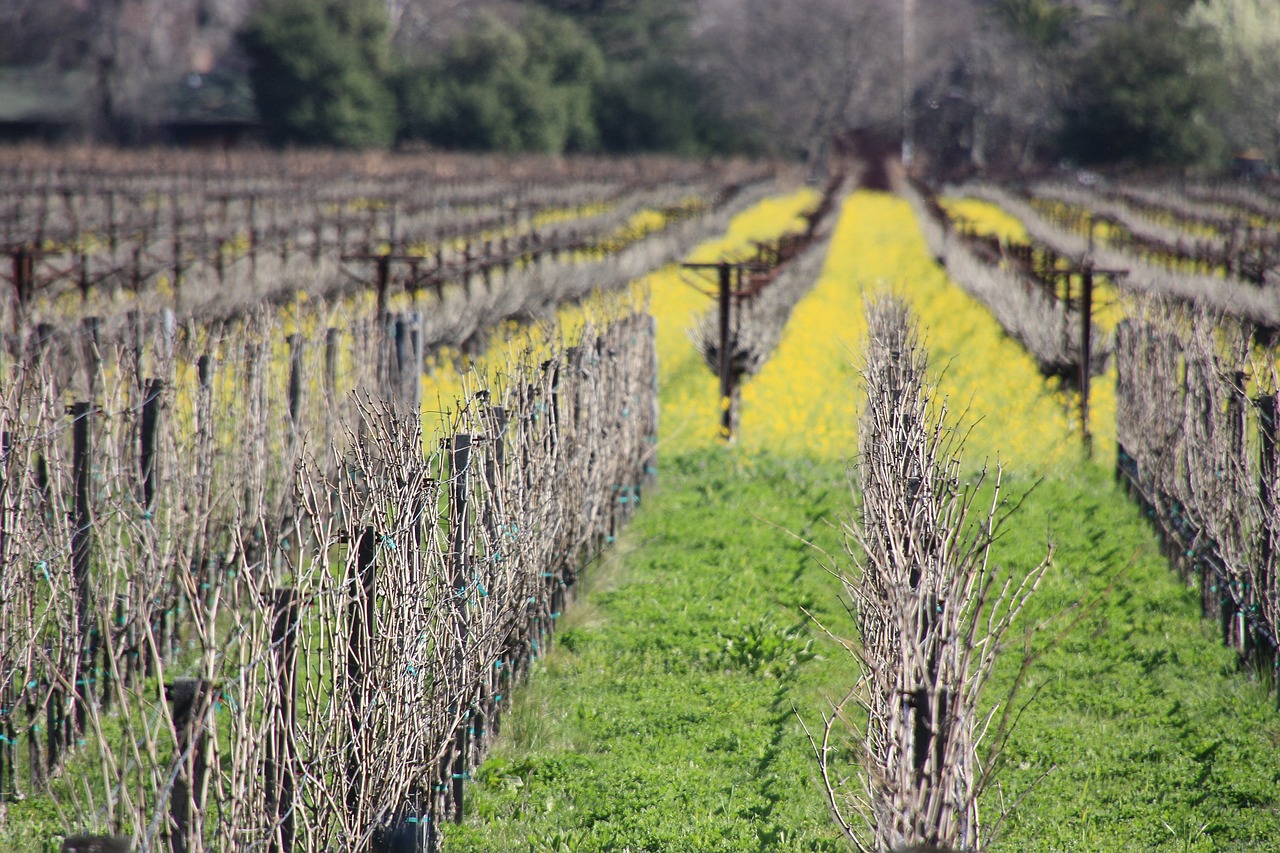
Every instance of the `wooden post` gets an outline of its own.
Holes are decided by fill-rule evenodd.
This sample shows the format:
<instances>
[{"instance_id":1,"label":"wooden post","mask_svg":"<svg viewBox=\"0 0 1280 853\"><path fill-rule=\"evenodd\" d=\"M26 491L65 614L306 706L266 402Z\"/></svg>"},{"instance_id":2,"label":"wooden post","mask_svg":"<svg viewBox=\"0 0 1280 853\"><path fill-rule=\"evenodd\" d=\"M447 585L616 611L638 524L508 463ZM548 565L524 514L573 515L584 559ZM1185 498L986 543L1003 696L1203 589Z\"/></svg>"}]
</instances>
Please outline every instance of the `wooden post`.
<instances>
[{"instance_id":1,"label":"wooden post","mask_svg":"<svg viewBox=\"0 0 1280 853\"><path fill-rule=\"evenodd\" d=\"M1244 388L1246 379L1244 371L1234 371L1231 376L1227 399L1226 418L1228 449L1229 455L1224 467L1229 471L1246 470L1245 448L1246 444L1246 397ZM1244 629L1242 611L1238 606L1233 588L1238 580L1230 576L1229 567L1224 565L1224 572L1219 584L1226 587L1222 595L1222 609L1221 614L1224 643L1242 653L1246 651L1247 633ZM1229 522L1229 535L1238 542L1242 539L1242 520L1233 514Z\"/></svg>"},{"instance_id":2,"label":"wooden post","mask_svg":"<svg viewBox=\"0 0 1280 853\"><path fill-rule=\"evenodd\" d=\"M158 471L157 447L161 410L161 400L165 385L164 380L156 378L148 378L145 382L146 389L142 405L140 428L140 468L143 511L148 514L152 512L159 480Z\"/></svg>"},{"instance_id":3,"label":"wooden post","mask_svg":"<svg viewBox=\"0 0 1280 853\"><path fill-rule=\"evenodd\" d=\"M566 371L569 378L569 394L573 404L570 408L571 418L568 429L571 436L575 434L581 417L581 410L583 386L581 379L582 374L583 350L581 346L571 346L566 348L565 353Z\"/></svg>"},{"instance_id":4,"label":"wooden post","mask_svg":"<svg viewBox=\"0 0 1280 853\"><path fill-rule=\"evenodd\" d=\"M293 772L296 760L293 735L295 727L297 635L299 609L295 589L279 587L272 592L273 621L270 670L276 674L277 686L269 712L271 724L267 748L265 775L265 795L268 812L275 826L268 848L271 853L292 853L294 845L294 796L295 784Z\"/></svg>"},{"instance_id":5,"label":"wooden post","mask_svg":"<svg viewBox=\"0 0 1280 853\"><path fill-rule=\"evenodd\" d=\"M46 764L51 776L60 763L61 755L65 747L67 722L64 695L61 689L51 684L47 684L48 691L46 705Z\"/></svg>"},{"instance_id":6,"label":"wooden post","mask_svg":"<svg viewBox=\"0 0 1280 853\"><path fill-rule=\"evenodd\" d=\"M412 390L408 383L412 380L416 385L418 376L417 371L413 369L412 360L411 320L408 314L398 312L394 321L394 342L393 397L398 409L402 411L412 399Z\"/></svg>"},{"instance_id":7,"label":"wooden post","mask_svg":"<svg viewBox=\"0 0 1280 853\"><path fill-rule=\"evenodd\" d=\"M33 295L34 287L34 262L35 254L26 244L18 247L12 252L13 280L19 309L15 317L15 331L20 327L21 317L25 316L25 310Z\"/></svg>"},{"instance_id":8,"label":"wooden post","mask_svg":"<svg viewBox=\"0 0 1280 853\"><path fill-rule=\"evenodd\" d=\"M495 572L501 569L498 562L504 559L502 532L499 528L499 511L498 498L506 473L505 435L508 418L507 410L501 406L489 406L486 412L489 433L488 450L484 463L484 475L486 491L483 514L483 524L492 551L488 556ZM505 653L497 663L498 672L489 674L482 685L483 693L477 708L477 717L474 722L475 741L482 751L486 740L498 731L498 706L491 694L502 694L503 678L509 668L508 657ZM488 684L496 685L496 690L486 690Z\"/></svg>"},{"instance_id":9,"label":"wooden post","mask_svg":"<svg viewBox=\"0 0 1280 853\"><path fill-rule=\"evenodd\" d=\"M10 689L6 688L0 696L0 802L7 802L8 798L17 793L15 756L16 736L14 717L16 710L16 698ZM6 577L7 519L8 488L11 478L9 467L12 442L12 436L8 430L0 433L0 577Z\"/></svg>"},{"instance_id":10,"label":"wooden post","mask_svg":"<svg viewBox=\"0 0 1280 853\"><path fill-rule=\"evenodd\" d=\"M0 802L6 802L17 793L15 753L16 739L16 732L13 719L16 708L11 689L6 687L0 694Z\"/></svg>"},{"instance_id":11,"label":"wooden post","mask_svg":"<svg viewBox=\"0 0 1280 853\"><path fill-rule=\"evenodd\" d=\"M1255 586L1251 593L1252 601L1263 601L1276 594L1275 574L1274 569L1276 534L1276 501L1275 488L1277 473L1277 439L1280 432L1280 410L1275 393L1258 397L1260 444L1260 455L1259 464L1260 474L1259 491L1262 520L1260 535L1260 550L1258 566L1254 580ZM1280 683L1275 688L1280 692Z\"/></svg>"},{"instance_id":12,"label":"wooden post","mask_svg":"<svg viewBox=\"0 0 1280 853\"><path fill-rule=\"evenodd\" d=\"M472 297L472 256L471 243L468 241L464 243L463 252L463 269L462 273L464 289L468 298Z\"/></svg>"},{"instance_id":13,"label":"wooden post","mask_svg":"<svg viewBox=\"0 0 1280 853\"><path fill-rule=\"evenodd\" d=\"M174 780L170 800L172 831L170 842L172 853L188 853L191 828L192 808L197 815L203 812L208 778L208 762L205 754L204 717L210 697L210 684L197 678L177 678L170 684L162 685L163 698L171 703L176 754L186 757Z\"/></svg>"},{"instance_id":14,"label":"wooden post","mask_svg":"<svg viewBox=\"0 0 1280 853\"><path fill-rule=\"evenodd\" d=\"M437 845L434 826L426 816L411 815L396 817L391 826L380 828L373 833L368 853L436 853Z\"/></svg>"},{"instance_id":15,"label":"wooden post","mask_svg":"<svg viewBox=\"0 0 1280 853\"><path fill-rule=\"evenodd\" d=\"M161 414L161 400L164 389L164 380L156 378L147 378L144 383L144 393L139 428L139 494L143 521L149 524L154 511L159 482L158 437ZM168 602L160 614L160 655L167 659L170 647L170 631L176 630L176 626L171 624ZM206 386L208 367L207 361L203 360L197 364L202 392ZM197 410L197 418L205 414L203 410L207 395L202 393ZM144 666L149 674L154 663L152 655L148 654L145 658Z\"/></svg>"},{"instance_id":16,"label":"wooden post","mask_svg":"<svg viewBox=\"0 0 1280 853\"><path fill-rule=\"evenodd\" d=\"M250 274L251 278L256 276L256 269L258 234L256 223L256 210L257 202L256 195L251 194L247 199L248 245L248 253L250 264Z\"/></svg>"},{"instance_id":17,"label":"wooden post","mask_svg":"<svg viewBox=\"0 0 1280 853\"><path fill-rule=\"evenodd\" d=\"M38 709L36 691L40 681L33 679L29 684L25 693L26 699L26 709L28 749L28 759L31 785L42 786L47 778L45 771L46 765L42 759L39 738Z\"/></svg>"},{"instance_id":18,"label":"wooden post","mask_svg":"<svg viewBox=\"0 0 1280 853\"><path fill-rule=\"evenodd\" d=\"M329 327L326 332L325 353L325 388L330 404L334 403L337 395L336 379L337 375L338 348L340 343L341 331L335 327Z\"/></svg>"},{"instance_id":19,"label":"wooden post","mask_svg":"<svg viewBox=\"0 0 1280 853\"><path fill-rule=\"evenodd\" d=\"M114 261L118 243L118 239L117 235L118 227L116 213L116 195L114 190L108 190L106 200L107 234L109 251Z\"/></svg>"},{"instance_id":20,"label":"wooden post","mask_svg":"<svg viewBox=\"0 0 1280 853\"><path fill-rule=\"evenodd\" d=\"M1080 333L1079 378L1081 433L1087 455L1091 455L1092 445L1092 438L1089 425L1089 404L1092 366L1091 357L1093 278L1093 269L1091 263L1085 263L1081 269L1082 283L1080 298Z\"/></svg>"},{"instance_id":21,"label":"wooden post","mask_svg":"<svg viewBox=\"0 0 1280 853\"><path fill-rule=\"evenodd\" d=\"M394 317L378 314L373 321L376 335L376 361L378 392L383 401L394 403L398 401L397 384L398 361L395 351L396 336L395 331L396 322Z\"/></svg>"},{"instance_id":22,"label":"wooden post","mask_svg":"<svg viewBox=\"0 0 1280 853\"><path fill-rule=\"evenodd\" d=\"M457 434L450 440L450 464L449 515L451 587L454 593L454 603L458 627L457 636L459 645L454 652L455 677L465 684L466 647L469 637L467 602L470 566L470 531L468 499L468 482L473 436L466 434ZM461 823L463 814L464 782L467 770L468 728L464 722L457 726L451 766L452 818L455 823ZM461 706L456 711L460 718L466 713Z\"/></svg>"},{"instance_id":23,"label":"wooden post","mask_svg":"<svg viewBox=\"0 0 1280 853\"><path fill-rule=\"evenodd\" d=\"M77 284L81 297L81 306L87 303L90 287L90 281L88 255L85 251L81 250L78 254L77 259L78 275Z\"/></svg>"},{"instance_id":24,"label":"wooden post","mask_svg":"<svg viewBox=\"0 0 1280 853\"><path fill-rule=\"evenodd\" d=\"M181 289L184 270L182 258L182 220L176 198L172 200L173 224L172 247L172 285L175 306L181 308Z\"/></svg>"},{"instance_id":25,"label":"wooden post","mask_svg":"<svg viewBox=\"0 0 1280 853\"><path fill-rule=\"evenodd\" d=\"M718 296L719 322L719 341L718 364L719 390L721 410L721 437L727 441L732 439L733 416L732 409L732 383L730 353L731 294L731 268L726 262L719 265Z\"/></svg>"},{"instance_id":26,"label":"wooden post","mask_svg":"<svg viewBox=\"0 0 1280 853\"><path fill-rule=\"evenodd\" d=\"M288 392L289 410L290 420L295 429L298 425L301 413L302 377L302 351L303 343L301 334L295 332L289 336L288 342L290 350L290 374Z\"/></svg>"},{"instance_id":27,"label":"wooden post","mask_svg":"<svg viewBox=\"0 0 1280 853\"><path fill-rule=\"evenodd\" d=\"M358 812L364 785L364 769L361 762L369 757L362 733L365 709L364 682L371 644L376 629L375 590L375 563L377 535L373 527L365 527L356 542L356 560L349 562L347 582L352 594L349 610L350 623L347 659L347 673L352 739L347 765L347 808L352 815Z\"/></svg>"},{"instance_id":28,"label":"wooden post","mask_svg":"<svg viewBox=\"0 0 1280 853\"><path fill-rule=\"evenodd\" d=\"M387 255L380 255L375 258L376 270L376 317L381 318L386 314L387 293L390 282L390 271L391 257Z\"/></svg>"},{"instance_id":29,"label":"wooden post","mask_svg":"<svg viewBox=\"0 0 1280 853\"><path fill-rule=\"evenodd\" d=\"M90 688L93 665L96 655L92 634L93 624L89 572L89 561L92 542L92 521L90 508L91 444L91 403L77 402L70 407L73 420L73 474L75 498L71 536L72 558L72 580L75 591L78 652L75 683L76 719L76 732L85 732L87 717L87 706L92 694Z\"/></svg>"},{"instance_id":30,"label":"wooden post","mask_svg":"<svg viewBox=\"0 0 1280 853\"><path fill-rule=\"evenodd\" d=\"M208 354L202 354L197 359L196 365L197 369L198 392L197 403L195 410L195 422L197 434L205 436L207 440L212 440L213 421L212 406L212 391L211 387L214 365L213 357Z\"/></svg>"},{"instance_id":31,"label":"wooden post","mask_svg":"<svg viewBox=\"0 0 1280 853\"><path fill-rule=\"evenodd\" d=\"M130 269L129 287L135 299L139 296L144 280L142 269L142 247L148 244L148 237L145 228L142 236L132 248L132 263Z\"/></svg>"}]
</instances>

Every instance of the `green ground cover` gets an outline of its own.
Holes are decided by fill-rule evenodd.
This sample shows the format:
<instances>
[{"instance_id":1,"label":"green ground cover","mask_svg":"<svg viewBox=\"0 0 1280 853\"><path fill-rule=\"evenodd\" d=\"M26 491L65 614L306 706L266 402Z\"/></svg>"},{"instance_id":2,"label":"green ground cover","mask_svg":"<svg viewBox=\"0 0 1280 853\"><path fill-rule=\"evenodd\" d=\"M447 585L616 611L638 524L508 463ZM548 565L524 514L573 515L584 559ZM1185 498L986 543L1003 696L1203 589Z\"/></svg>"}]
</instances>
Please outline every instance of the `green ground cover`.
<instances>
[{"instance_id":1,"label":"green ground cover","mask_svg":"<svg viewBox=\"0 0 1280 853\"><path fill-rule=\"evenodd\" d=\"M1084 461L1072 432L1069 405L1044 387L991 320L932 266L902 202L860 193L847 204L824 279L795 314L811 333L789 336L743 400L775 400L767 418L743 411L743 432L768 420L779 441L747 436L734 448L683 445L667 433L657 491L649 494L616 551L594 571L552 652L517 696L498 746L469 789L467 821L446 834L450 851L728 851L845 849L826 813L797 712L811 720L854 675L849 660L805 618L806 608L844 633L853 631L819 552L840 553L839 519L854 510L844 455L801 449L804 435L844 436L855 390L849 367L860 341L813 334L823 319L804 320L814 308L831 324L860 329L860 286L898 275L925 330L933 365L946 367L945 392L982 418L974 459L1001 451L1001 437L1015 441L1005 482L1012 497L1031 492L995 549L996 560L1030 569L1054 542L1054 562L1019 627L1035 633L1016 636L1003 656L990 697L1012 682L1028 649L1032 658L1021 696L1030 701L1006 750L1001 776L983 805L994 851L1280 851L1280 714L1269 696L1200 619L1197 598L1170 572L1144 517L1111 481L1109 435L1100 436L1094 462ZM787 422L787 395L822 396L841 423Z\"/></svg>"},{"instance_id":2,"label":"green ground cover","mask_svg":"<svg viewBox=\"0 0 1280 853\"><path fill-rule=\"evenodd\" d=\"M802 611L808 607L839 624L836 582L817 565L813 549L775 524L835 550L840 534L826 523L849 499L840 467L767 457L739 458L712 451L666 460L662 487L629 526L614 557L593 569L591 586L563 623L554 649L517 697L501 743L468 791L469 823L448 836L448 850L604 850L723 851L788 849L833 850L841 848L821 798L806 744L792 712L796 702L815 707L845 667L832 645L816 637Z\"/></svg>"},{"instance_id":3,"label":"green ground cover","mask_svg":"<svg viewBox=\"0 0 1280 853\"><path fill-rule=\"evenodd\" d=\"M818 791L813 762L794 711L814 720L827 696L853 676L842 652L812 628L804 609L849 631L817 551L786 530L837 553L841 537L831 523L852 506L843 465L784 457L705 451L664 461L661 489L644 504L612 557L599 567L551 653L516 699L503 739L469 790L468 823L449 832L449 850L612 851L728 851L845 849L833 832ZM1195 597L1168 571L1145 521L1098 466L1039 483L997 547L997 559L1020 566L1036 561L1053 535L1055 561L1023 624L1039 628L1030 645L1035 657L1022 696L1031 702L1009 744L999 787L984 805L989 826L1005 805L1017 804L994 850L1280 850L1280 718L1263 689L1237 672L1233 656L1198 618ZM1013 679L1022 658L1016 645L1004 658L996 690ZM1014 479L1010 494L1025 492L1029 479Z\"/></svg>"}]
</instances>

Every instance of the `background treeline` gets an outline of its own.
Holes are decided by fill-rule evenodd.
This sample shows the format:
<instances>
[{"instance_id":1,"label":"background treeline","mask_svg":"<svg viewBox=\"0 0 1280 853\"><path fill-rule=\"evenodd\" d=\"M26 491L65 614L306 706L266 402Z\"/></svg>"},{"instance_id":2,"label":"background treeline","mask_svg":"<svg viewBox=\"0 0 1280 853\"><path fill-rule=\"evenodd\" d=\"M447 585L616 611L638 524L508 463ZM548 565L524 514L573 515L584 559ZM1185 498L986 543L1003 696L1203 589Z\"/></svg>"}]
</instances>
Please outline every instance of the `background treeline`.
<instances>
[{"instance_id":1,"label":"background treeline","mask_svg":"<svg viewBox=\"0 0 1280 853\"><path fill-rule=\"evenodd\" d=\"M266 132L273 141L346 146L379 146L419 142L450 149L555 152L629 152L658 150L689 154L758 150L763 142L742 123L735 123L688 61L691 6L681 0L651 0L641 3L606 0L566 0L474 5L459 21L446 21L435 33L394 41L383 0L263 0L247 21L239 36L250 60L253 88Z\"/></svg>"},{"instance_id":2,"label":"background treeline","mask_svg":"<svg viewBox=\"0 0 1280 853\"><path fill-rule=\"evenodd\" d=\"M820 158L834 139L895 145L908 137L921 165L941 173L1022 170L1066 160L1081 164L1220 166L1247 148L1274 162L1280 140L1280 4L1272 0L654 0L106 0L8 0L0 6L0 69L36 65L75 75L83 82L81 134L111 141L155 141L160 118L190 86L236 78L257 114L261 135L273 143L367 147L422 144L441 148L554 152L754 152Z\"/></svg>"}]
</instances>

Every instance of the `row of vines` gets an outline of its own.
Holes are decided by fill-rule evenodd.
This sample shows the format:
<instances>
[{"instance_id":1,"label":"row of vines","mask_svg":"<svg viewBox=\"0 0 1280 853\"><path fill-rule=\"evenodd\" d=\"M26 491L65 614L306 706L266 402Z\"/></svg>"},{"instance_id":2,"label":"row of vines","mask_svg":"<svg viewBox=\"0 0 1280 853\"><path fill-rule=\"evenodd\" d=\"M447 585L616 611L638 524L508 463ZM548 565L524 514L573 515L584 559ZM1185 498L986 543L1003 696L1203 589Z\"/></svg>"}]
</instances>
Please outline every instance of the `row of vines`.
<instances>
[{"instance_id":1,"label":"row of vines","mask_svg":"<svg viewBox=\"0 0 1280 853\"><path fill-rule=\"evenodd\" d=\"M999 469L989 490L982 487L986 472L965 481L962 430L955 425L930 375L926 354L906 304L890 297L869 302L863 377L867 398L859 424L858 488L862 504L845 528L851 566L838 572L859 632L858 642L840 641L859 676L810 738L821 772L829 805L846 838L860 851L896 850L928 845L957 850L979 849L1000 819L984 821L978 806L983 792L994 780L1002 747L1016 715L1016 700L1009 695L984 716L978 703L1004 639L1049 566L1049 557L1028 571L999 567L990 562L990 549L1012 508L1002 499Z\"/></svg>"},{"instance_id":2,"label":"row of vines","mask_svg":"<svg viewBox=\"0 0 1280 853\"><path fill-rule=\"evenodd\" d=\"M412 820L438 820L460 809L460 786L496 725L502 695L546 642L576 573L614 535L651 465L655 430L653 330L643 315L626 315L506 366L498 384L468 393L424 454L423 420L415 410L366 392L340 400L324 392L296 397L279 393L270 318L199 350L174 350L167 380L140 376L132 353L122 348L96 362L98 399L61 408L46 369L27 362L9 369L1 414L5 446L0 533L3 545L0 784L6 795L50 792L66 825L131 836L149 850L165 837L175 849L237 849L249 839L268 840L275 849L328 849L339 839L368 840ZM326 370L319 348L288 368L304 389ZM355 356L352 370L379 363L377 355Z\"/></svg>"},{"instance_id":3,"label":"row of vines","mask_svg":"<svg viewBox=\"0 0 1280 853\"><path fill-rule=\"evenodd\" d=\"M529 167L520 197L539 199L533 212L511 214L512 183L486 189L460 160L456 179L375 168L340 181L346 202L324 198L324 163L303 158L276 172L234 164L213 176L165 175L111 163L7 165L5 232L46 266L14 267L0 368L0 800L47 802L65 831L87 831L122 849L223 850L434 849L440 822L461 817L464 786L501 724L504 699L547 646L579 574L613 540L654 471L657 425L655 327L629 296L599 297L675 257L766 189L670 164L630 178L587 161L559 176ZM281 229L263 228L217 283L197 281L190 233L227 217L229 233L255 232L274 205ZM472 257L463 233L494 234L486 209L509 227L578 219L590 235L539 257L530 237L494 236L488 255ZM285 271L320 247L321 262L349 263L352 210L365 217L372 276L328 290L320 278ZM109 280L167 243L173 252L122 302ZM553 316L557 305L584 300L594 306L570 327L516 333L514 324ZM446 350L470 339L478 351L493 335L499 344L479 367L464 368ZM175 284L206 295L226 310L204 311L176 299ZM293 253L270 272L263 263L269 240ZM140 190L127 205L105 203L121 180ZM409 204L414 180L431 178L421 210ZM23 295L17 285L34 272L48 287ZM446 258L417 258L426 241ZM333 216L303 238L318 211ZM88 290L74 286L86 268L94 279Z\"/></svg>"},{"instance_id":4,"label":"row of vines","mask_svg":"<svg viewBox=\"0 0 1280 853\"><path fill-rule=\"evenodd\" d=\"M264 302L287 303L299 289L330 299L368 284L382 301L393 291L432 292L442 300L445 285L470 283L550 260L612 255L674 222L699 216L769 174L765 170L732 164L698 167L659 159L640 171L590 160L558 167L511 164L487 174L437 174L442 164L413 157L380 164L262 156L260 161L242 158L221 168L203 161L178 159L170 171L148 169L136 154L85 166L20 151L0 159L0 236L12 298L5 300L6 328L24 321L53 321L76 300L83 315L105 315L126 309L143 297L204 321L229 318Z\"/></svg>"},{"instance_id":5,"label":"row of vines","mask_svg":"<svg viewBox=\"0 0 1280 853\"><path fill-rule=\"evenodd\" d=\"M1095 264L1124 264L1111 272L1115 290L1104 297L1120 305L1123 321L1098 329L1092 374L1109 364L1115 375L1117 474L1157 527L1172 565L1188 583L1199 587L1204 616L1219 622L1223 639L1250 666L1274 679L1277 662L1276 506L1276 417L1273 288L1259 278L1237 277L1249 257L1267 259L1276 229L1265 204L1247 206L1220 188L1213 198L1121 187L1096 192L1074 187L1036 186L1030 202L985 184L971 194L1012 214L1031 235L1025 242L992 234L938 212L929 216L924 195L916 199L917 215L935 230L950 272L957 265L960 281L1004 280L1007 302L1019 303L1035 292L1029 281L1065 282L1063 294L1008 320L993 307L1007 329L1045 366L1051 364L1032 329L1060 324L1062 309L1074 309L1077 329L1098 317L1084 302L1071 303L1073 277L1093 273ZM1173 244L1160 249L1162 269L1151 266L1151 243L1139 251L1115 235L1162 230L1166 244L1177 229L1196 227L1235 253L1229 264L1207 263ZM954 260L966 252L979 260L972 275Z\"/></svg>"},{"instance_id":6,"label":"row of vines","mask_svg":"<svg viewBox=\"0 0 1280 853\"><path fill-rule=\"evenodd\" d=\"M1274 367L1254 357L1248 326L1157 302L1146 302L1119 328L1117 338L1117 472L1161 532L1171 563L1189 583L1199 586L1204 616L1219 621L1223 640L1265 673L1276 668L1280 590L1275 579L1275 551L1280 522L1276 504L1277 397L1273 392L1250 395L1249 388L1276 387Z\"/></svg>"}]
</instances>

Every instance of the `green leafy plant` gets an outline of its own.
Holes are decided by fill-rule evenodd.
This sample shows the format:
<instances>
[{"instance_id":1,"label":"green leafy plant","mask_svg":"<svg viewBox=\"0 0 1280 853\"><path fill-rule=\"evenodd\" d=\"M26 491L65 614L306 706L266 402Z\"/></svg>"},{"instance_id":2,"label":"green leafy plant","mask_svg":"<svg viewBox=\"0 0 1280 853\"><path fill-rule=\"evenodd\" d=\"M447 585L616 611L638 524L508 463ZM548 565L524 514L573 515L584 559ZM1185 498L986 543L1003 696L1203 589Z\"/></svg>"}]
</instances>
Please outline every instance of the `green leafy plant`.
<instances>
[{"instance_id":1,"label":"green leafy plant","mask_svg":"<svg viewBox=\"0 0 1280 853\"><path fill-rule=\"evenodd\" d=\"M394 102L387 80L392 66L384 7L378 0L266 0L249 19L239 38L253 64L250 74L255 98L267 135L274 141L353 148L388 147L395 133Z\"/></svg>"},{"instance_id":2,"label":"green leafy plant","mask_svg":"<svg viewBox=\"0 0 1280 853\"><path fill-rule=\"evenodd\" d=\"M717 630L716 635L721 644L717 661L723 668L755 675L762 674L775 678L784 675L795 667L819 657L813 648L814 642L801 624L783 625L767 614L751 622L735 622L732 630L725 631Z\"/></svg>"}]
</instances>

